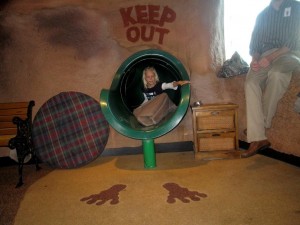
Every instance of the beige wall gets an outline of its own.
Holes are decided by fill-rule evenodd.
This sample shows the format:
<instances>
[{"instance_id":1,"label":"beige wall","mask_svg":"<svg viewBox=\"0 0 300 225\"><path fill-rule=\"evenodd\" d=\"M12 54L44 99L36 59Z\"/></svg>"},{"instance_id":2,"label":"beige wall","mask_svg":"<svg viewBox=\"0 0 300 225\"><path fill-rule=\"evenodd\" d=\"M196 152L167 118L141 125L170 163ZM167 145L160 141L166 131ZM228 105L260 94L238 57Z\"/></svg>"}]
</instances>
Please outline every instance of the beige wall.
<instances>
[{"instance_id":1,"label":"beige wall","mask_svg":"<svg viewBox=\"0 0 300 225\"><path fill-rule=\"evenodd\" d=\"M64 0L56 1L14 0L7 3L1 13L0 24L1 51L0 56L0 101L20 101L32 99L36 101L34 113L51 97L63 91L78 91L89 95L98 100L101 88L109 88L115 73L120 65L128 56L142 49L155 48L167 51L182 61L191 79L191 101L201 100L206 103L230 101L232 96L227 90L223 80L216 78L215 69L222 64L224 57L222 23L222 0L208 0L151 1L151 5L158 9L158 14L153 17L153 24L143 24L143 18L149 18L149 11L148 1L129 1L113 0L109 1L89 0ZM170 142L192 140L192 124L190 110L179 126L168 134L156 140L156 142ZM122 136L111 129L110 137L107 146L109 148L125 146L138 146L140 142ZM146 41L139 38L134 42L130 41L127 34L129 28L140 30L143 25L148 29L156 29L152 40ZM131 19L136 20L135 9L138 5L146 8L137 24L124 25L121 9L128 10L132 7ZM168 10L176 15L167 14ZM166 21L162 24L164 15Z\"/></svg>"}]
</instances>

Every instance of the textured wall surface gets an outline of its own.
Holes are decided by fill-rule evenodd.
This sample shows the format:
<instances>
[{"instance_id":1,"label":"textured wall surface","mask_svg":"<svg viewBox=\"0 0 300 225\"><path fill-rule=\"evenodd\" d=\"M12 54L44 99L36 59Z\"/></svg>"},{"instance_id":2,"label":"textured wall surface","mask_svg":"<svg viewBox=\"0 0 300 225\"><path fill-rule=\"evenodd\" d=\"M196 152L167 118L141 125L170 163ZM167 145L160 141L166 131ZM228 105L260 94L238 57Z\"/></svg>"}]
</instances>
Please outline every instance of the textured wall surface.
<instances>
[{"instance_id":1,"label":"textured wall surface","mask_svg":"<svg viewBox=\"0 0 300 225\"><path fill-rule=\"evenodd\" d=\"M89 0L43 0L39 1L29 0L14 0L2 3L3 10L0 14L0 101L20 101L32 99L36 101L34 113L51 97L63 91L76 91L84 93L98 99L102 88L109 88L115 73L123 61L132 54L140 50L152 48L162 49L174 55L183 63L191 79L191 102L201 99L204 103L233 102L240 105L240 132L245 128L245 117L243 83L243 76L228 80L216 78L216 69L221 66L224 60L223 25L223 0L206 0L152 1L150 6L148 1L120 0L103 1ZM192 140L192 113L188 111L185 117L178 127L164 136L157 139L156 142L172 142ZM119 134L111 128L107 148L141 145L140 141L130 139Z\"/></svg>"}]
</instances>

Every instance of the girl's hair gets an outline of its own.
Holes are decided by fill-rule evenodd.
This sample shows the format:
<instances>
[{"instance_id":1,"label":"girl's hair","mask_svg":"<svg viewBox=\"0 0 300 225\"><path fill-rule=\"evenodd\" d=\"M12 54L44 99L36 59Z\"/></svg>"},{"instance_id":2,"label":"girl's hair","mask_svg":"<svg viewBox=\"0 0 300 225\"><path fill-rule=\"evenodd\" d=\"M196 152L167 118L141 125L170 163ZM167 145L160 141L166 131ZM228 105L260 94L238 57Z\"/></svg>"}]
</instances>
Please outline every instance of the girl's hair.
<instances>
[{"instance_id":1,"label":"girl's hair","mask_svg":"<svg viewBox=\"0 0 300 225\"><path fill-rule=\"evenodd\" d=\"M144 88L147 89L147 82L145 78L147 70L148 71L152 71L154 73L155 77L155 81L158 82L159 82L159 78L157 73L154 67L149 67L151 66L147 67L143 70L143 73L142 77Z\"/></svg>"}]
</instances>

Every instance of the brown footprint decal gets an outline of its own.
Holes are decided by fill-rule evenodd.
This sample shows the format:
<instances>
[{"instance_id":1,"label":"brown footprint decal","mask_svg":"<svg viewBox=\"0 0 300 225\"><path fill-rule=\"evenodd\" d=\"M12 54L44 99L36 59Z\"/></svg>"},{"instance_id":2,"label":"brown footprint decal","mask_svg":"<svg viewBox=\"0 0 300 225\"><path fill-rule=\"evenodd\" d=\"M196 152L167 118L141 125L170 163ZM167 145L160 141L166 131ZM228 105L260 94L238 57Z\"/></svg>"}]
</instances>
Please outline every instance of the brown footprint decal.
<instances>
[{"instance_id":1,"label":"brown footprint decal","mask_svg":"<svg viewBox=\"0 0 300 225\"><path fill-rule=\"evenodd\" d=\"M96 205L102 205L108 201L110 201L110 204L114 205L119 203L119 195L120 191L124 190L127 186L122 184L117 184L106 190L99 192L101 193L91 195L87 197L80 199L80 201L86 201L87 204L91 204L96 203Z\"/></svg>"},{"instance_id":2,"label":"brown footprint decal","mask_svg":"<svg viewBox=\"0 0 300 225\"><path fill-rule=\"evenodd\" d=\"M178 184L174 183L167 183L162 186L169 191L169 194L167 200L168 203L174 203L176 202L176 198L180 200L184 203L188 203L191 201L187 198L189 198L194 201L200 201L200 197L204 198L208 196L207 195L203 193L200 193L196 191L190 191L186 188L180 187Z\"/></svg>"}]
</instances>

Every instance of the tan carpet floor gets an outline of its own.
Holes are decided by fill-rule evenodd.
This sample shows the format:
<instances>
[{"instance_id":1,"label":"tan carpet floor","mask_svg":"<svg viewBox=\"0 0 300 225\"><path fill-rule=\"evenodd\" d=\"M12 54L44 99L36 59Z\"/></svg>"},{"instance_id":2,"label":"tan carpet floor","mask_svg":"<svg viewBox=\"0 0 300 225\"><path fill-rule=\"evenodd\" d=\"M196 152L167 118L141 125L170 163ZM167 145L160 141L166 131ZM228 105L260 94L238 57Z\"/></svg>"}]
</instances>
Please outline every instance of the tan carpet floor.
<instances>
[{"instance_id":1,"label":"tan carpet floor","mask_svg":"<svg viewBox=\"0 0 300 225\"><path fill-rule=\"evenodd\" d=\"M151 224L162 225L278 225L300 225L300 168L274 159L259 155L247 159L207 160L195 160L192 152L181 152L179 153L163 153L157 154L157 168L148 170L143 168L143 155L101 157L84 167L68 170L54 170L40 179L29 187L21 203L15 219L15 225L125 225L147 225ZM91 200L90 204L86 203Z\"/></svg>"}]
</instances>

